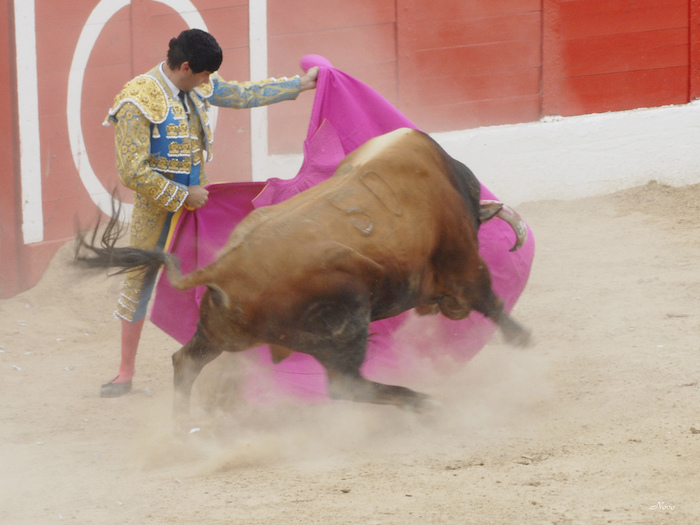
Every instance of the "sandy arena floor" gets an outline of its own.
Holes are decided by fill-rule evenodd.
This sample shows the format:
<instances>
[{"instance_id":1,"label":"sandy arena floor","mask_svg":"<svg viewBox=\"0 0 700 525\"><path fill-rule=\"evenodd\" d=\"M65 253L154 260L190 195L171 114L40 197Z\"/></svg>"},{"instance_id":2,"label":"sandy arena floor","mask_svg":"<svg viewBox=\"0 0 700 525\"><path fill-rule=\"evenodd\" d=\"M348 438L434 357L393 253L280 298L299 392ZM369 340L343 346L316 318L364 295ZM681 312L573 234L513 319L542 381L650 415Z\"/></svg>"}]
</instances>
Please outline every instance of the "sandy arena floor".
<instances>
[{"instance_id":1,"label":"sandy arena floor","mask_svg":"<svg viewBox=\"0 0 700 525\"><path fill-rule=\"evenodd\" d=\"M412 386L441 400L443 408L429 415L416 415L388 407L332 402L311 406L292 401L264 407L233 402L227 388L235 360L225 356L205 370L195 394L203 430L181 439L171 434L171 354L179 346L151 324L145 327L133 393L120 399L100 399L98 389L116 371L120 326L111 316L121 280L98 274L83 276L72 266L70 245L60 251L39 286L0 304L0 468L0 522L8 525L75 524L382 524L696 524L700 514L700 185L674 189L654 183L618 194L570 202L546 201L518 207L536 235L537 251L531 279L513 315L534 332L535 344L524 350L504 346L498 335L473 361L445 377L436 373Z\"/></svg>"}]
</instances>

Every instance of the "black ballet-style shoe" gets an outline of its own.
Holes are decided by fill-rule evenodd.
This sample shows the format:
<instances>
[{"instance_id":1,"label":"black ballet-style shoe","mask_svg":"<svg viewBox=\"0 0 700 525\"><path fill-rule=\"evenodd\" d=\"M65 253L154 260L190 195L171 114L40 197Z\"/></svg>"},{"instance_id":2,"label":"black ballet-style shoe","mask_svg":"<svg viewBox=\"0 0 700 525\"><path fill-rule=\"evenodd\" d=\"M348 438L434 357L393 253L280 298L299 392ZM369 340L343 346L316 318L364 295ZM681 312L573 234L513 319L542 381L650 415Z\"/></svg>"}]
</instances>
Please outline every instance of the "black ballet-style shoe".
<instances>
[{"instance_id":1,"label":"black ballet-style shoe","mask_svg":"<svg viewBox=\"0 0 700 525\"><path fill-rule=\"evenodd\" d=\"M119 377L117 375L112 381L101 386L100 393L100 397L118 397L128 393L132 390L132 381L123 382L117 383L113 382Z\"/></svg>"}]
</instances>

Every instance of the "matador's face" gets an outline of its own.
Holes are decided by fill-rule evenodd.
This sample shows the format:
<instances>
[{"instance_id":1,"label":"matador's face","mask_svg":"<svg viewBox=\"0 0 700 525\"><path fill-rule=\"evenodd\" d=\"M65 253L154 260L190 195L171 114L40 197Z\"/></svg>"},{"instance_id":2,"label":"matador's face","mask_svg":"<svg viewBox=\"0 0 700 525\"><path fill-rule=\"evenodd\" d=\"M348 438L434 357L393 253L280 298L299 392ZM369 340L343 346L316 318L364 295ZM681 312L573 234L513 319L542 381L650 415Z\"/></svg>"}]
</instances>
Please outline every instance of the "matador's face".
<instances>
[{"instance_id":1,"label":"matador's face","mask_svg":"<svg viewBox=\"0 0 700 525\"><path fill-rule=\"evenodd\" d=\"M189 62L184 62L180 68L180 74L179 83L177 87L185 91L189 91L202 84L209 83L211 72L205 70L201 72L195 73L189 66Z\"/></svg>"}]
</instances>

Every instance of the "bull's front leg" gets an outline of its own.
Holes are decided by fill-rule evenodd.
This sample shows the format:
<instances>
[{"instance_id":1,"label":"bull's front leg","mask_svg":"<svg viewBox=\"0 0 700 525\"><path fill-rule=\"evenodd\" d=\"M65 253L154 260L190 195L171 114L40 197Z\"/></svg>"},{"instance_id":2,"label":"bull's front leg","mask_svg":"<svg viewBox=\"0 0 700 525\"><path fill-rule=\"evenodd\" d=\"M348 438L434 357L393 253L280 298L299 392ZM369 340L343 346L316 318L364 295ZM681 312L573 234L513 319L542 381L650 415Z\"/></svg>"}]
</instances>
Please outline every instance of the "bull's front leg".
<instances>
[{"instance_id":1,"label":"bull's front leg","mask_svg":"<svg viewBox=\"0 0 700 525\"><path fill-rule=\"evenodd\" d=\"M195 334L185 346L173 354L172 359L174 376L174 419L183 424L189 415L189 411L192 388L195 381L205 365L212 361L222 353L222 349L208 341L199 327Z\"/></svg>"},{"instance_id":2,"label":"bull's front leg","mask_svg":"<svg viewBox=\"0 0 700 525\"><path fill-rule=\"evenodd\" d=\"M411 411L422 412L438 406L429 396L402 386L390 385L374 382L363 377L358 371L338 370L327 368L329 398L341 400L342 399L357 402L394 405L400 408Z\"/></svg>"},{"instance_id":3,"label":"bull's front leg","mask_svg":"<svg viewBox=\"0 0 700 525\"><path fill-rule=\"evenodd\" d=\"M503 335L506 342L515 346L527 346L530 342L530 332L524 328L509 316L505 310L503 300L496 296L492 288L491 279L490 274L485 264L479 267L480 273L477 282L477 300L474 305L474 309L480 312L492 320L497 324Z\"/></svg>"},{"instance_id":4,"label":"bull's front leg","mask_svg":"<svg viewBox=\"0 0 700 525\"><path fill-rule=\"evenodd\" d=\"M462 280L466 284L453 295L445 295L441 297L437 301L442 314L453 320L460 320L465 318L474 310L478 311L497 324L503 335L506 342L516 346L527 346L530 342L530 332L511 318L505 310L503 301L493 293L491 277L486 264L482 262L475 269L473 273L465 275Z\"/></svg>"},{"instance_id":5,"label":"bull's front leg","mask_svg":"<svg viewBox=\"0 0 700 525\"><path fill-rule=\"evenodd\" d=\"M515 346L528 346L531 342L531 335L529 331L524 328L511 317L501 308L499 313L496 318L496 321L503 335L506 342Z\"/></svg>"}]
</instances>

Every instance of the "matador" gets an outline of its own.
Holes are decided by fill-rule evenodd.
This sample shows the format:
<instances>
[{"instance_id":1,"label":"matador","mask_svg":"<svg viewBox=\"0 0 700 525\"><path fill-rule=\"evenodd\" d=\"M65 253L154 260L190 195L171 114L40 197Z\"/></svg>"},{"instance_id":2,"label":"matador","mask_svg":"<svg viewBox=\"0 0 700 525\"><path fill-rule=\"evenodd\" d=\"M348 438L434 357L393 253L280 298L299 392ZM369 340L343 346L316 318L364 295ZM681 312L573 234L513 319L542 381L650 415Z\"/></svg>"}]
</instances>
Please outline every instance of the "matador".
<instances>
[{"instance_id":1,"label":"matador","mask_svg":"<svg viewBox=\"0 0 700 525\"><path fill-rule=\"evenodd\" d=\"M309 71L304 76L251 82L227 82L215 73L222 61L221 49L212 36L201 30L191 29L170 40L168 60L128 82L117 96L105 122L114 125L117 169L121 182L135 193L130 230L131 247L151 250L164 248L172 216L183 206L193 209L203 206L207 199L205 164L212 159L213 136L208 111L212 105L229 108L250 108L295 99L301 91L315 87L317 71ZM122 360L119 373L112 381L102 386L101 395L105 397L119 396L131 390L131 381L135 368L135 357L141 330L155 282L155 275L147 275L141 271L132 271L126 276L114 315L122 319Z\"/></svg>"}]
</instances>

